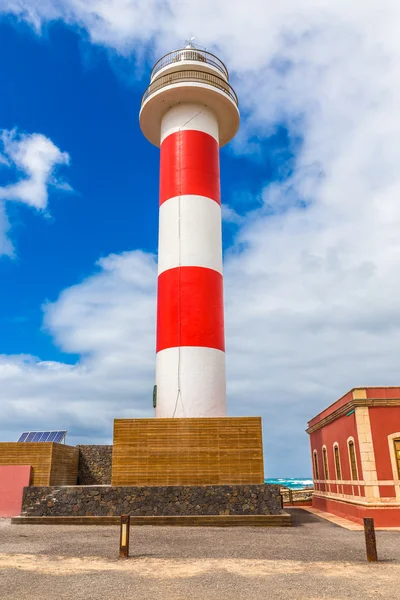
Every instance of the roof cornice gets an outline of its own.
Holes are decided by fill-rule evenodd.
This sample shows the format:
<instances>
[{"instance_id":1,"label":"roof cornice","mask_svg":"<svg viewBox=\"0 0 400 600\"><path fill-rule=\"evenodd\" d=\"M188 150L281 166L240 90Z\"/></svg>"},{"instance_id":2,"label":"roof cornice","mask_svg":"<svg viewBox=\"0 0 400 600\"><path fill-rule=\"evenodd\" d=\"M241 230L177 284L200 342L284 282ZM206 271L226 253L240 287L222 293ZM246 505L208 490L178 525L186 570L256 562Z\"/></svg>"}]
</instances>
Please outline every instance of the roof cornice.
<instances>
[{"instance_id":1,"label":"roof cornice","mask_svg":"<svg viewBox=\"0 0 400 600\"><path fill-rule=\"evenodd\" d=\"M353 399L348 402L305 430L309 434L323 427L354 410L358 407L377 407L400 406L400 398L362 398L358 399Z\"/></svg>"}]
</instances>

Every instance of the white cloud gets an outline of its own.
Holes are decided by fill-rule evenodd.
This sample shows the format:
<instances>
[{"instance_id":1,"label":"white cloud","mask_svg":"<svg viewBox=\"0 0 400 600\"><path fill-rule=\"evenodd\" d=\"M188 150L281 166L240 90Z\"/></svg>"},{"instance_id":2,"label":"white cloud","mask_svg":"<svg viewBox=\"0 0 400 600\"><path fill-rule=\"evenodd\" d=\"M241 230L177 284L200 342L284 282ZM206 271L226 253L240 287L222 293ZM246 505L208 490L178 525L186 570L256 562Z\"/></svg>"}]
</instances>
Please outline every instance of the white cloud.
<instances>
[{"instance_id":1,"label":"white cloud","mask_svg":"<svg viewBox=\"0 0 400 600\"><path fill-rule=\"evenodd\" d=\"M121 0L54 3L30 2L30 20L36 26L57 18L87 30L91 40L121 52L160 53L177 46L187 35L199 35L198 42L217 50L232 71L243 114L242 128L233 147L236 153L251 153L257 146L258 158L268 155L268 137L283 123L293 144L294 158L290 177L282 182L265 182L260 193L264 204L241 218L235 243L226 256L227 350L231 414L263 414L269 473L300 476L309 470L307 440L303 432L308 418L353 386L371 384L399 384L400 348L399 268L400 254L400 144L399 128L400 6L396 0L357 0L353 2L318 0L271 2L252 0L245 2L177 0L162 3ZM122 277L132 258L129 254L111 259L110 266L77 287L67 290L47 313L46 322L63 348L86 355L82 363L74 368L59 366L66 380L73 381L86 369L100 369L99 377L84 376L87 413L103 420L93 428L102 433L120 405L138 412L146 410L148 398L143 391L152 385L153 291L144 292ZM141 366L131 345L137 326L147 364ZM147 317L146 323L138 322L132 309L138 301ZM102 360L110 367L107 392L103 394ZM17 367L27 371L24 394L39 366ZM64 389L54 382L49 387L54 397L63 397ZM137 266L146 269L148 256L133 254ZM75 404L67 403L70 418L79 419ZM107 306L96 304L106 288ZM25 19L21 9L15 3L10 10ZM237 214L224 209L228 220ZM234 211L234 199L224 198ZM124 291L119 302L120 285Z\"/></svg>"},{"instance_id":2,"label":"white cloud","mask_svg":"<svg viewBox=\"0 0 400 600\"><path fill-rule=\"evenodd\" d=\"M3 146L4 160L13 165L23 176L16 182L0 187L0 199L19 201L40 210L46 209L48 200L48 186L52 185L63 189L72 189L68 186L66 187L64 182L58 180L55 175L55 170L58 165L69 165L69 154L60 150L50 139L41 134L17 134L16 130L2 130L0 140Z\"/></svg>"},{"instance_id":3,"label":"white cloud","mask_svg":"<svg viewBox=\"0 0 400 600\"><path fill-rule=\"evenodd\" d=\"M243 223L244 221L243 217L234 210L233 208L226 204L222 204L221 208L222 210L222 218L225 223L229 223L235 225L239 225Z\"/></svg>"},{"instance_id":4,"label":"white cloud","mask_svg":"<svg viewBox=\"0 0 400 600\"><path fill-rule=\"evenodd\" d=\"M138 250L117 255L111 255L100 260L98 264L100 271L85 281L64 291L56 303L45 306L45 324L55 335L56 341L67 352L89 355L96 360L110 360L114 363L117 358L134 354L136 364L141 361L141 348L144 340L148 340L149 328L151 332L151 345L154 346L155 330L154 320L155 314L154 301L157 276L155 258Z\"/></svg>"},{"instance_id":5,"label":"white cloud","mask_svg":"<svg viewBox=\"0 0 400 600\"><path fill-rule=\"evenodd\" d=\"M0 256L4 254L7 255L12 255L12 245L7 235L9 230L9 223L6 215L4 202L0 201Z\"/></svg>"},{"instance_id":6,"label":"white cloud","mask_svg":"<svg viewBox=\"0 0 400 600\"><path fill-rule=\"evenodd\" d=\"M112 434L113 417L146 416L152 405L152 388L154 375L155 291L157 272L155 258L138 251L108 257L99 261L98 270L83 282L64 291L56 303L45 305L45 325L54 335L58 343L64 350L85 355L79 364L73 365L54 362L44 362L30 356L0 356L0 379L3 391L1 424L0 439L15 437L21 428L65 427L72 432L71 442L91 438L109 440Z\"/></svg>"},{"instance_id":7,"label":"white cloud","mask_svg":"<svg viewBox=\"0 0 400 600\"><path fill-rule=\"evenodd\" d=\"M10 166L10 163L8 159L4 155L0 154L0 167L3 166Z\"/></svg>"},{"instance_id":8,"label":"white cloud","mask_svg":"<svg viewBox=\"0 0 400 600\"><path fill-rule=\"evenodd\" d=\"M5 254L11 255L13 251L12 245L7 235L10 228L6 214L5 201L16 201L42 211L46 209L48 203L49 187L53 186L61 190L69 191L73 189L65 182L56 177L56 170L59 165L69 165L69 154L61 151L51 140L41 134L20 134L15 130L0 130L0 142L2 150L0 157L0 167L7 168L11 171L12 177L16 171L17 181L0 187L0 255Z\"/></svg>"}]
</instances>

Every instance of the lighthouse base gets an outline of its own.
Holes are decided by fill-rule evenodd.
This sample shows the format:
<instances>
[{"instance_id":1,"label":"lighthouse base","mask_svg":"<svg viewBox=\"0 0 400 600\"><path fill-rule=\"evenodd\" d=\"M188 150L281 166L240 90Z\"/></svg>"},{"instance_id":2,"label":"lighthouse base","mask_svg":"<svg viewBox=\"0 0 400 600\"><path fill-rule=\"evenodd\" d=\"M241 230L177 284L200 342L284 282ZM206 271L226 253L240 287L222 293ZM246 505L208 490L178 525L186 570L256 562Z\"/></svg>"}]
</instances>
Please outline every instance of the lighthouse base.
<instances>
[{"instance_id":1,"label":"lighthouse base","mask_svg":"<svg viewBox=\"0 0 400 600\"><path fill-rule=\"evenodd\" d=\"M29 524L100 524L120 524L120 514L130 514L133 525L224 526L279 527L291 525L291 515L283 511L279 485L264 485L261 418L197 418L116 420L114 424L114 442L111 467L110 447L88 446L80 446L80 485L24 487L21 516L14 519L12 523ZM91 485L88 485L87 468L91 473ZM108 475L112 471L112 486Z\"/></svg>"},{"instance_id":2,"label":"lighthouse base","mask_svg":"<svg viewBox=\"0 0 400 600\"><path fill-rule=\"evenodd\" d=\"M234 485L264 484L264 478L261 417L224 417L222 418L118 419L114 421L114 440L112 462L112 486Z\"/></svg>"}]
</instances>

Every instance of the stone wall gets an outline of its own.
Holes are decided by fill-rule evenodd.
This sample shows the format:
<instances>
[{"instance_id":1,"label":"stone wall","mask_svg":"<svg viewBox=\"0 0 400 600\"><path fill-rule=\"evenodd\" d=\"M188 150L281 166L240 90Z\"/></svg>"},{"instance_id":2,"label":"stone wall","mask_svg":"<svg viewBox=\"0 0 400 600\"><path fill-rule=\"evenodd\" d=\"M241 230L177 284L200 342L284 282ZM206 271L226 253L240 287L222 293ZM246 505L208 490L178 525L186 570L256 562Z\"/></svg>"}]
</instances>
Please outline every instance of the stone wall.
<instances>
[{"instance_id":1,"label":"stone wall","mask_svg":"<svg viewBox=\"0 0 400 600\"><path fill-rule=\"evenodd\" d=\"M112 445L78 445L79 453L78 482L79 485L110 485L111 481L112 455Z\"/></svg>"},{"instance_id":2,"label":"stone wall","mask_svg":"<svg viewBox=\"0 0 400 600\"><path fill-rule=\"evenodd\" d=\"M25 487L21 516L117 516L123 514L142 516L224 515L278 515L281 511L281 499L279 486L258 484L259 485L205 486L124 487L99 486L39 487Z\"/></svg>"}]
</instances>

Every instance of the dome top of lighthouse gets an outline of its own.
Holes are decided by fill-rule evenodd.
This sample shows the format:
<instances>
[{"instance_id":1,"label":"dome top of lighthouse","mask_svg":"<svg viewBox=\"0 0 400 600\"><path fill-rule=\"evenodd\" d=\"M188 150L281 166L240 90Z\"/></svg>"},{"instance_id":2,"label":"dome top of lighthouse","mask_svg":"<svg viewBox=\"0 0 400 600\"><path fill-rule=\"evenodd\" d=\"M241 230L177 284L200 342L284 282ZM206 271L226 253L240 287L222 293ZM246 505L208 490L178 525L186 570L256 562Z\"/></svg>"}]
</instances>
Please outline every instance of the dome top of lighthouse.
<instances>
[{"instance_id":1,"label":"dome top of lighthouse","mask_svg":"<svg viewBox=\"0 0 400 600\"><path fill-rule=\"evenodd\" d=\"M172 51L166 54L157 61L152 70L150 78L151 81L160 76L180 68L185 64L190 68L196 69L199 68L207 71L212 72L228 81L229 77L228 71L224 63L215 55L207 51L188 44L183 48Z\"/></svg>"},{"instance_id":2,"label":"dome top of lighthouse","mask_svg":"<svg viewBox=\"0 0 400 600\"><path fill-rule=\"evenodd\" d=\"M214 113L218 122L220 147L229 142L235 135L239 126L240 117L238 106L238 99L235 92L229 83L229 76L227 68L217 56L205 50L195 47L189 42L185 47L170 52L157 61L151 73L150 84L144 93L142 98L140 114L140 125L143 133L148 140L156 146L160 145L160 131L162 118L170 108L179 104L192 103L204 105Z\"/></svg>"}]
</instances>

